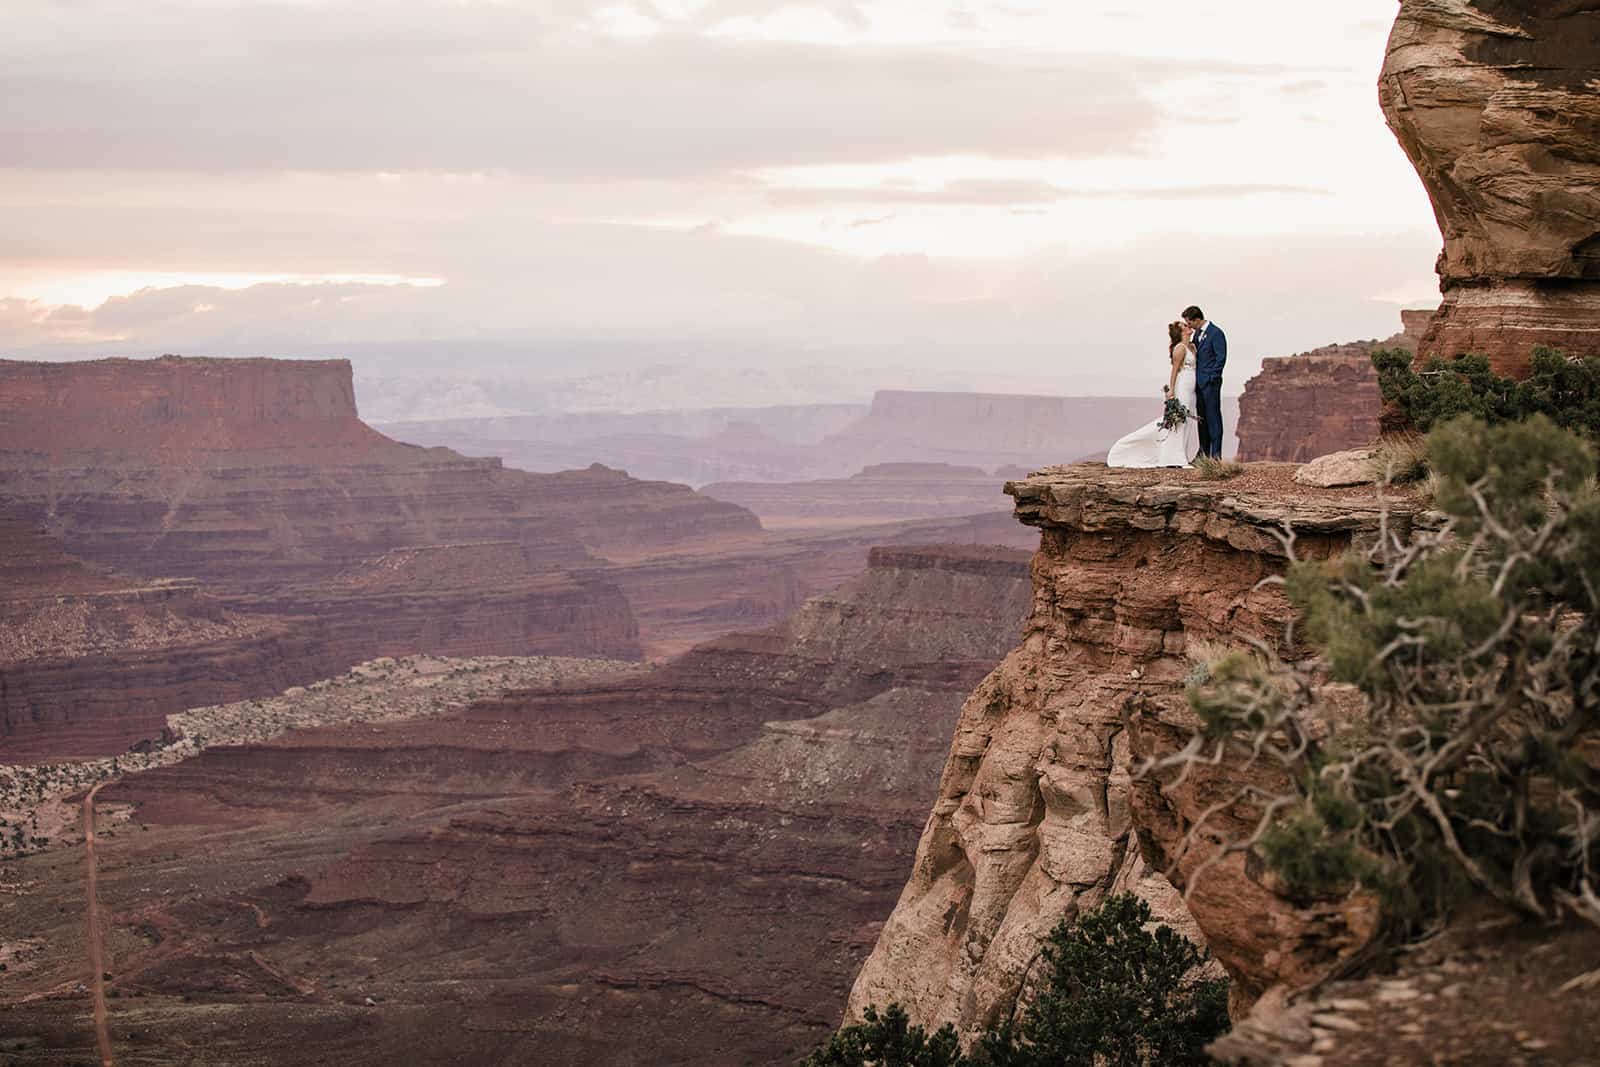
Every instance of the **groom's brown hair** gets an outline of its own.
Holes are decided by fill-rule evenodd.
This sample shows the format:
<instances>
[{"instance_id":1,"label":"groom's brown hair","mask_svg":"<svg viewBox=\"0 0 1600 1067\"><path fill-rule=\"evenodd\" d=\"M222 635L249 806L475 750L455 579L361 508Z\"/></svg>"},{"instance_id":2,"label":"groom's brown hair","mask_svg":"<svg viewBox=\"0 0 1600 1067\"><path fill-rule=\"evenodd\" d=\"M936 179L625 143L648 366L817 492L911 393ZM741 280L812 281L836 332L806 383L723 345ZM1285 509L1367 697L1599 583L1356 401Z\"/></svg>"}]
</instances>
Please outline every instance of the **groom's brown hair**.
<instances>
[{"instance_id":1,"label":"groom's brown hair","mask_svg":"<svg viewBox=\"0 0 1600 1067\"><path fill-rule=\"evenodd\" d=\"M1189 306L1182 314L1183 319L1187 321L1204 320L1205 316L1202 310L1197 306Z\"/></svg>"}]
</instances>

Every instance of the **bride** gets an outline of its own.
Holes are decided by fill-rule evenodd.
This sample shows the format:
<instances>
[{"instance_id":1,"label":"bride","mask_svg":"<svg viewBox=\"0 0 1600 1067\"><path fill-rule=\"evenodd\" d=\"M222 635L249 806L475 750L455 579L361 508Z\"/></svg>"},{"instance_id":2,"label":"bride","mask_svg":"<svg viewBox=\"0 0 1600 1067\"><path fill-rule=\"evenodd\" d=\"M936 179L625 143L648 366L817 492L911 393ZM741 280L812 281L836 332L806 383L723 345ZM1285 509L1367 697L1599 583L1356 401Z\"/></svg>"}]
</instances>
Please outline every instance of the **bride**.
<instances>
[{"instance_id":1,"label":"bride","mask_svg":"<svg viewBox=\"0 0 1600 1067\"><path fill-rule=\"evenodd\" d=\"M1109 467L1144 468L1188 466L1199 451L1199 430L1195 413L1196 399L1196 368L1193 330L1180 321L1169 324L1170 360L1169 383L1162 389L1166 398L1177 398L1187 416L1178 424L1169 428L1164 425L1167 419L1156 420L1120 439L1110 450L1106 461Z\"/></svg>"}]
</instances>

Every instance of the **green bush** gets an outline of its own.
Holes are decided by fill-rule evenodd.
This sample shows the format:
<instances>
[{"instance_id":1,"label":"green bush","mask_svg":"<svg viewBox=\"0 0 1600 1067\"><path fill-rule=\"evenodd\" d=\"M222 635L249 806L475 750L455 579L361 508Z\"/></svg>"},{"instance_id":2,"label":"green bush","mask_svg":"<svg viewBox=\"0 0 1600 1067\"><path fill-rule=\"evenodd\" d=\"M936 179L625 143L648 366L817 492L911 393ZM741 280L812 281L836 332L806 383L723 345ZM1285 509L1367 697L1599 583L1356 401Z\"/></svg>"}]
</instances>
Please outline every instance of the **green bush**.
<instances>
[{"instance_id":1,"label":"green bush","mask_svg":"<svg viewBox=\"0 0 1600 1067\"><path fill-rule=\"evenodd\" d=\"M1483 355L1466 355L1450 361L1432 357L1418 371L1413 354L1402 349L1378 350L1371 357L1385 402L1396 406L1416 430L1425 433L1454 418L1467 415L1491 425L1517 421L1543 414L1561 427L1593 440L1600 440L1600 358L1570 359L1558 350L1541 346L1533 349L1528 377L1521 381L1496 375Z\"/></svg>"},{"instance_id":2,"label":"green bush","mask_svg":"<svg viewBox=\"0 0 1600 1067\"><path fill-rule=\"evenodd\" d=\"M954 1029L947 1025L930 1036L921 1026L911 1025L906 1011L899 1004L893 1004L881 1013L874 1006L865 1009L863 1022L845 1027L833 1035L827 1044L807 1058L804 1067L959 1067L966 1067L969 1061L962 1055Z\"/></svg>"},{"instance_id":3,"label":"green bush","mask_svg":"<svg viewBox=\"0 0 1600 1067\"><path fill-rule=\"evenodd\" d=\"M974 1064L986 1067L1158 1067L1209 1063L1203 1047L1228 1030L1227 980L1206 978L1196 973L1210 957L1167 925L1155 926L1148 903L1129 893L1109 897L1099 908L1053 930L1041 951L1045 967L1043 989L1028 1002L1020 1020L984 1035L974 1052Z\"/></svg>"},{"instance_id":4,"label":"green bush","mask_svg":"<svg viewBox=\"0 0 1600 1067\"><path fill-rule=\"evenodd\" d=\"M1058 924L1043 943L1036 961L1044 963L1031 993L1025 989L1021 1014L982 1034L969 1054L961 1054L954 1030L947 1026L931 1036L921 1027L911 1025L902 1007L867 1008L864 1022L846 1027L806 1061L806 1067L1173 1067L1207 1063L1202 1048L1228 1029L1227 980L1196 974L1210 957L1166 925L1155 925L1148 904L1130 893L1108 897L1099 908Z\"/></svg>"},{"instance_id":5,"label":"green bush","mask_svg":"<svg viewBox=\"0 0 1600 1067\"><path fill-rule=\"evenodd\" d=\"M1291 665L1262 656L1254 666L1227 664L1191 690L1190 701L1203 721L1202 749L1171 762L1267 763L1296 786L1275 805L1254 799L1265 813L1253 847L1297 894L1340 895L1359 885L1378 892L1398 928L1440 916L1465 891L1474 890L1532 918L1551 920L1567 910L1600 923L1600 505L1593 445L1540 413L1521 421L1493 424L1461 415L1438 424L1426 443L1444 528L1379 541L1369 552L1291 565L1284 588L1316 658ZM1317 696L1322 679L1353 684L1365 697L1364 714L1328 716Z\"/></svg>"}]
</instances>

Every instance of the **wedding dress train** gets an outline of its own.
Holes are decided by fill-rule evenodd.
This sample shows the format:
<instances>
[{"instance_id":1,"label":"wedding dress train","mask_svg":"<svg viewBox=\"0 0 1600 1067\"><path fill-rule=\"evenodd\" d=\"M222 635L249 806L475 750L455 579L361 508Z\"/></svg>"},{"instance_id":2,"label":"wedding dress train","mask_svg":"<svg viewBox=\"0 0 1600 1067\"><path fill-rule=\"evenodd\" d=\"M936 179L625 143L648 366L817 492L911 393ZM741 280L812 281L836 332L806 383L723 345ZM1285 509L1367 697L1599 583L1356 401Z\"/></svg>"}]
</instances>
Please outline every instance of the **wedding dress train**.
<instances>
[{"instance_id":1,"label":"wedding dress train","mask_svg":"<svg viewBox=\"0 0 1600 1067\"><path fill-rule=\"evenodd\" d=\"M1190 415L1178 426L1170 430L1163 428L1159 418L1120 439L1111 449L1106 460L1109 467L1138 468L1187 467L1199 451L1199 430L1196 413L1196 375L1194 354L1187 351L1176 381L1175 394Z\"/></svg>"}]
</instances>

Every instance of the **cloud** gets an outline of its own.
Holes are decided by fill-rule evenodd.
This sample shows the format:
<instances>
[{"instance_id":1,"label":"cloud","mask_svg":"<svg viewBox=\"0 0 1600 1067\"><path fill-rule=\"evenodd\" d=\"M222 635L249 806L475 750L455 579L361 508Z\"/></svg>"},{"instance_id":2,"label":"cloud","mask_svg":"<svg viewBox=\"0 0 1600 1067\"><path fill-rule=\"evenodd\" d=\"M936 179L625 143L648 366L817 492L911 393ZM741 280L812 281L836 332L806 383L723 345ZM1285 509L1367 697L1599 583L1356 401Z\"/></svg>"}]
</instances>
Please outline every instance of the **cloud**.
<instances>
[{"instance_id":1,"label":"cloud","mask_svg":"<svg viewBox=\"0 0 1600 1067\"><path fill-rule=\"evenodd\" d=\"M783 206L837 204L928 204L1001 207L1055 203L1077 199L1196 200L1272 195L1327 196L1330 190L1307 186L1261 184L1209 185L1144 188L1133 186L1118 188L1071 188L1040 181L1003 179L961 179L933 189L908 188L897 183L864 187L785 187L768 190L766 196L770 203Z\"/></svg>"},{"instance_id":2,"label":"cloud","mask_svg":"<svg viewBox=\"0 0 1600 1067\"><path fill-rule=\"evenodd\" d=\"M0 94L14 105L0 111L0 167L190 170L497 171L568 177L686 178L768 167L958 155L1077 158L1135 154L1146 148L1163 115L1146 90L1165 75L1161 66L1122 58L912 45L827 45L666 32L643 38L610 37L507 15L505 7L487 4L431 5L424 19L408 4L375 19L363 7L337 3L309 18L259 5L157 5L135 20L119 8L58 21L55 35L18 14L0 17Z\"/></svg>"},{"instance_id":3,"label":"cloud","mask_svg":"<svg viewBox=\"0 0 1600 1067\"><path fill-rule=\"evenodd\" d=\"M1089 254L1056 249L1000 264L893 255L865 261L790 242L706 232L649 231L631 227L573 227L562 240L524 250L523 258L437 288L340 284L260 285L238 290L193 286L146 290L87 309L48 309L21 301L0 301L0 343L10 356L153 355L172 350L198 355L351 355L363 374L498 372L525 377L598 372L635 352L674 365L800 365L831 360L900 367L901 383L916 382L917 368L1029 376L1037 388L1085 392L1122 391L1141 380L1139 367L1156 359L1156 335L1179 308L1197 301L1227 326L1237 350L1229 371L1239 386L1260 358L1356 337L1386 336L1398 328L1398 307L1380 293L1426 300L1432 287L1416 267L1437 252L1437 236L1427 231L1391 236L1207 239L1202 267L1182 234Z\"/></svg>"}]
</instances>

